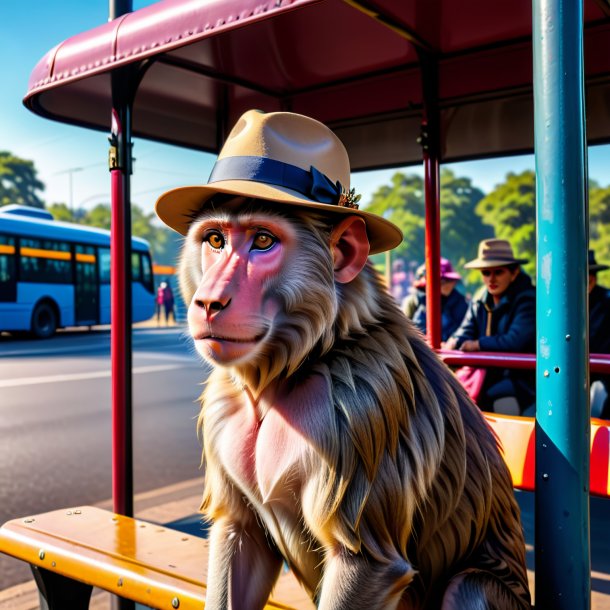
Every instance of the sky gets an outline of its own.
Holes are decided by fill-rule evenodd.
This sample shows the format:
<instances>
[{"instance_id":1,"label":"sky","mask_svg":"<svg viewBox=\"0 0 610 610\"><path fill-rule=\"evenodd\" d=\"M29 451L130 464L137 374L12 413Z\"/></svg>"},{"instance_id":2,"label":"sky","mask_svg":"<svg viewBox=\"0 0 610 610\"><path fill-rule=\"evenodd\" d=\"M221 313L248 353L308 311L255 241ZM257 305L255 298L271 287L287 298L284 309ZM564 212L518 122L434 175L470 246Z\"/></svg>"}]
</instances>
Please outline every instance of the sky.
<instances>
[{"instance_id":1,"label":"sky","mask_svg":"<svg viewBox=\"0 0 610 610\"><path fill-rule=\"evenodd\" d=\"M64 202L76 208L90 209L100 202L109 202L109 176L107 167L108 133L61 124L35 115L23 106L22 99L26 92L30 74L36 64L51 48L72 35L90 29L108 20L108 0L33 0L22 2L5 0L2 4L2 18L0 22L0 40L2 85L0 99L0 150L7 150L25 159L32 160L45 187L42 197L47 203ZM135 138L134 143L135 170L132 179L132 201L148 212L152 211L156 198L166 190L179 186L206 183L214 160L213 155L187 150ZM508 172L518 172L534 168L533 154L490 160L457 163L446 165L458 175L471 177L474 185L487 192L503 181ZM378 187L389 182L396 169L353 173L352 186L361 193L364 205ZM604 186L609 184L610 146L596 146L589 149L589 176ZM153 3L145 0L133 0L134 10ZM411 166L403 171L423 174L421 166Z\"/></svg>"}]
</instances>

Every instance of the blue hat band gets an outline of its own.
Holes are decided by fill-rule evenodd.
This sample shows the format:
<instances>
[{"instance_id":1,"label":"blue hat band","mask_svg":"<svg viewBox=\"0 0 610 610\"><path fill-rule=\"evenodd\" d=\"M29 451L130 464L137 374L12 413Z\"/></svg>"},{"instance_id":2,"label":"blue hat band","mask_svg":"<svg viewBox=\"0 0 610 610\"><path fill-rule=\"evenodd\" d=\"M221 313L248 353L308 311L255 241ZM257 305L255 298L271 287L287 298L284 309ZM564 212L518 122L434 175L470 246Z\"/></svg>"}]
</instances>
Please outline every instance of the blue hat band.
<instances>
[{"instance_id":1,"label":"blue hat band","mask_svg":"<svg viewBox=\"0 0 610 610\"><path fill-rule=\"evenodd\" d=\"M343 190L339 180L335 184L324 174L311 165L309 172L293 165L265 157L251 156L236 156L217 159L207 184L230 180L243 180L262 183L274 186L287 188L297 192L311 200L321 203L333 205L338 205Z\"/></svg>"}]
</instances>

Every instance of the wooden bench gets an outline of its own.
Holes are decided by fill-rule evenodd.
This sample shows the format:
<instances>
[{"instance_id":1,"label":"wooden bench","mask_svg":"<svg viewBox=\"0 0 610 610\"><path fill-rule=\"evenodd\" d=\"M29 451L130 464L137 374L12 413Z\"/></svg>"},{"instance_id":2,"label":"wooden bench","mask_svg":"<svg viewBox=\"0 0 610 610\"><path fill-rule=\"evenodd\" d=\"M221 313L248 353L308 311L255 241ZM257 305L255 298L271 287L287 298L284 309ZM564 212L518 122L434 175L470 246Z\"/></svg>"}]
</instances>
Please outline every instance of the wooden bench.
<instances>
[{"instance_id":1,"label":"wooden bench","mask_svg":"<svg viewBox=\"0 0 610 610\"><path fill-rule=\"evenodd\" d=\"M533 491L535 487L535 419L530 417L517 417L495 414L486 412L484 415L499 439L502 447L504 458L511 472L514 487L522 490ZM597 496L606 497L610 496L610 426L607 420L591 419L590 468L590 493Z\"/></svg>"},{"instance_id":2,"label":"wooden bench","mask_svg":"<svg viewBox=\"0 0 610 610\"><path fill-rule=\"evenodd\" d=\"M149 522L127 518L98 508L85 506L78 508L59 510L7 522L0 529L0 551L29 563L32 567L41 595L48 610L86 610L94 586L154 608L167 609L202 609L205 604L205 579L207 572L208 540ZM533 490L535 486L535 422L533 418L512 417L485 413L486 418L500 440L516 489ZM591 420L591 493L602 496L610 496L610 429L606 421ZM291 573L283 573L266 608L314 610L314 606Z\"/></svg>"},{"instance_id":3,"label":"wooden bench","mask_svg":"<svg viewBox=\"0 0 610 610\"><path fill-rule=\"evenodd\" d=\"M29 563L40 591L42 603L50 610L84 610L88 608L93 586L153 608L161 609L200 610L205 606L205 579L207 572L208 540L148 522L129 518L95 507L84 506L76 508L54 511L7 522L0 529L0 551ZM315 609L313 604L290 572L283 572L267 605L267 609Z\"/></svg>"}]
</instances>

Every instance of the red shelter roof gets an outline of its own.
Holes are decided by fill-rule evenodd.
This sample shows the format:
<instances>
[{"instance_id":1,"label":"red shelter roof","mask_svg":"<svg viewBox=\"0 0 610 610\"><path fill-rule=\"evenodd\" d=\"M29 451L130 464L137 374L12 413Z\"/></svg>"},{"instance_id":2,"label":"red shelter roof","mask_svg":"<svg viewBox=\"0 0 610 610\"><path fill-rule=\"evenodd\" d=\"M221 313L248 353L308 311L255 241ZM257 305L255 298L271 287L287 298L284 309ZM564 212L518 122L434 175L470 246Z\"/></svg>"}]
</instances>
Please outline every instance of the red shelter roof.
<instances>
[{"instance_id":1,"label":"red shelter roof","mask_svg":"<svg viewBox=\"0 0 610 610\"><path fill-rule=\"evenodd\" d=\"M213 152L218 150L227 129L245 109L290 110L312 116L330 125L346 144L354 169L414 163L422 159L418 139L423 105L421 57L426 56L438 69L438 99L441 115L441 160L446 161L533 150L531 3L524 0L322 0L165 0L66 40L47 53L33 70L24 104L44 117L108 131L111 111L111 71L129 65L131 82L139 82L133 105L133 135ZM589 142L610 142L610 9L604 0L585 0L585 53Z\"/></svg>"}]
</instances>

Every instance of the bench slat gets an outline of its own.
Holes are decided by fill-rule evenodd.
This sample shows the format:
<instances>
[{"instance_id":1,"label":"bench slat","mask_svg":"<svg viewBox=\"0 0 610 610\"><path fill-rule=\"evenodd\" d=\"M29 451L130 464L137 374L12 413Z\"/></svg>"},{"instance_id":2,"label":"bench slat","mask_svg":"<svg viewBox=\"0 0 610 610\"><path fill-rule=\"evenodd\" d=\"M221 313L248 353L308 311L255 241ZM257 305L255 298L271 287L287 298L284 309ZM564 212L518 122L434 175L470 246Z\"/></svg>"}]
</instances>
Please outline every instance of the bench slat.
<instances>
[{"instance_id":1,"label":"bench slat","mask_svg":"<svg viewBox=\"0 0 610 610\"><path fill-rule=\"evenodd\" d=\"M504 457L513 478L513 484L516 488L531 491L535 490L535 419L530 417L515 417L485 412L484 416L498 437L501 443ZM590 494L605 497L610 496L610 427L607 421L598 419L591 419L590 476Z\"/></svg>"},{"instance_id":2,"label":"bench slat","mask_svg":"<svg viewBox=\"0 0 610 610\"><path fill-rule=\"evenodd\" d=\"M205 578L207 573L208 541L203 539L148 522L127 518L95 507L84 506L77 508L54 511L8 522L0 528L0 551L32 564L152 607L174 609L178 603L180 609L203 609L205 600ZM274 591L274 600L267 603L268 610L313 609L314 605L291 573L283 573Z\"/></svg>"}]
</instances>

